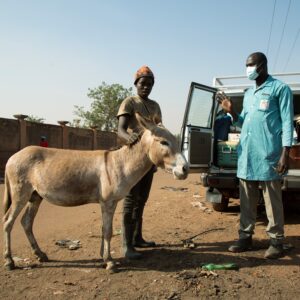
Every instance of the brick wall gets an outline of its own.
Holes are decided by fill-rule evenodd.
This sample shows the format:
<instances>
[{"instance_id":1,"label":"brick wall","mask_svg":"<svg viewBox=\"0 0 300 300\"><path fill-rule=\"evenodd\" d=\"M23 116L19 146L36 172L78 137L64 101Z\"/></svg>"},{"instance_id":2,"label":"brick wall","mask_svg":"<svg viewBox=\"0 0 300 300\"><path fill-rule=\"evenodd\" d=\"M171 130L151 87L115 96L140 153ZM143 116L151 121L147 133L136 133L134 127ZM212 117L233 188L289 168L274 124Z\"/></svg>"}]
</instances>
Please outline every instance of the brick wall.
<instances>
[{"instance_id":1,"label":"brick wall","mask_svg":"<svg viewBox=\"0 0 300 300\"><path fill-rule=\"evenodd\" d=\"M24 116L20 115L18 119L10 119L0 118L0 177L3 177L6 163L9 157L24 147L31 145L39 145L41 135L42 136L46 136L49 146L55 148L75 149L82 150L110 149L116 146L118 142L116 133L112 132L105 132L94 129L88 129L69 127L64 124L60 125L55 125L29 122L24 120Z\"/></svg>"}]
</instances>

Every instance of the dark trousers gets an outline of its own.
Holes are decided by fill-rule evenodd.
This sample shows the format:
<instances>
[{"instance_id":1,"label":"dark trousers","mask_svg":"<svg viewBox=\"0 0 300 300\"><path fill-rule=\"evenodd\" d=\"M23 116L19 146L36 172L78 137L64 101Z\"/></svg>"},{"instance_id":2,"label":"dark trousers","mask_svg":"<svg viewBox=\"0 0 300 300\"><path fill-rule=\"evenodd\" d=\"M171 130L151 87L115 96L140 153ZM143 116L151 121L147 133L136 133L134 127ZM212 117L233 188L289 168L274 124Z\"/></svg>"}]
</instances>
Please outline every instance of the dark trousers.
<instances>
[{"instance_id":1,"label":"dark trousers","mask_svg":"<svg viewBox=\"0 0 300 300\"><path fill-rule=\"evenodd\" d=\"M142 218L145 204L148 199L152 183L153 178L154 168L152 167L137 184L133 187L129 193L125 198L123 204L123 209L124 221L130 223L134 222Z\"/></svg>"}]
</instances>

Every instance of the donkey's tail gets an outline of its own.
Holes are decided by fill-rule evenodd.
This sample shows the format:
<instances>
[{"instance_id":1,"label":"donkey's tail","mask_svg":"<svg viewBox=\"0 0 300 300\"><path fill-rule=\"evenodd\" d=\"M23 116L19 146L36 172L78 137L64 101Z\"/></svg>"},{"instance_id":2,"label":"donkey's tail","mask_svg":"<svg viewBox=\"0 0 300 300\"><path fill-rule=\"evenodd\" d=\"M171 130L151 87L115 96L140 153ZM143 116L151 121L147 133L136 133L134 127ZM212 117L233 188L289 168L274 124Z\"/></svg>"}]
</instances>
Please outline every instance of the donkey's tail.
<instances>
[{"instance_id":1,"label":"donkey's tail","mask_svg":"<svg viewBox=\"0 0 300 300\"><path fill-rule=\"evenodd\" d=\"M7 211L8 211L10 207L12 202L11 201L11 194L9 181L6 171L5 174L5 178L4 195L3 203L4 209L4 215L5 215Z\"/></svg>"}]
</instances>

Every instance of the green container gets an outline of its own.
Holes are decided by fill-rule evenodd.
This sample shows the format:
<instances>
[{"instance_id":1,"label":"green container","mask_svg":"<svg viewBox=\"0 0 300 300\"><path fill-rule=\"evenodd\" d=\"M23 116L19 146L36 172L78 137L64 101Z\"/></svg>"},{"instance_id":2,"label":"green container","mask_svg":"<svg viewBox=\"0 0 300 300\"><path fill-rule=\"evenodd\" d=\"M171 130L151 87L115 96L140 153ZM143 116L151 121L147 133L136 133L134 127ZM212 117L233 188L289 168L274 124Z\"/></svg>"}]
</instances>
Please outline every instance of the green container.
<instances>
[{"instance_id":1,"label":"green container","mask_svg":"<svg viewBox=\"0 0 300 300\"><path fill-rule=\"evenodd\" d=\"M237 150L238 142L236 141L230 141L232 142L226 141L221 141L223 142L218 142L217 149L217 163L219 167L237 168Z\"/></svg>"}]
</instances>

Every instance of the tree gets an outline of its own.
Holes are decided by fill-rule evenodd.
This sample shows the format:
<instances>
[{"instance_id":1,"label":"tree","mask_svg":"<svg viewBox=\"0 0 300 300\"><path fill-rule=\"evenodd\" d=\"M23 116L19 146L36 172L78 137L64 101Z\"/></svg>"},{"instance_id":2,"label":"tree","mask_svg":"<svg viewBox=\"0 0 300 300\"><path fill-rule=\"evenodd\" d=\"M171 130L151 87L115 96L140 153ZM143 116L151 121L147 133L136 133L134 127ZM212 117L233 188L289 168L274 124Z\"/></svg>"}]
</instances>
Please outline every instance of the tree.
<instances>
[{"instance_id":1,"label":"tree","mask_svg":"<svg viewBox=\"0 0 300 300\"><path fill-rule=\"evenodd\" d=\"M72 120L74 121L70 121L68 125L71 127L80 128L82 128L87 127L82 124L82 120L80 118L76 118L74 119Z\"/></svg>"},{"instance_id":2,"label":"tree","mask_svg":"<svg viewBox=\"0 0 300 300\"><path fill-rule=\"evenodd\" d=\"M117 120L116 116L119 107L122 101L127 97L132 95L132 88L125 89L122 85L118 84L113 84L109 85L102 81L102 84L96 88L92 89L89 89L87 96L93 100L91 104L90 110L85 111L84 107L75 106L74 114L80 118L83 122L83 127L98 126L99 129L107 131L113 131L117 129Z\"/></svg>"},{"instance_id":3,"label":"tree","mask_svg":"<svg viewBox=\"0 0 300 300\"><path fill-rule=\"evenodd\" d=\"M36 116L30 115L24 119L27 121L37 123L44 123L45 119L43 118L38 117Z\"/></svg>"}]
</instances>

